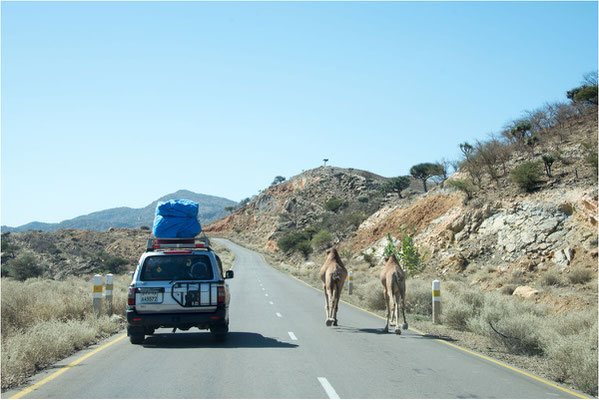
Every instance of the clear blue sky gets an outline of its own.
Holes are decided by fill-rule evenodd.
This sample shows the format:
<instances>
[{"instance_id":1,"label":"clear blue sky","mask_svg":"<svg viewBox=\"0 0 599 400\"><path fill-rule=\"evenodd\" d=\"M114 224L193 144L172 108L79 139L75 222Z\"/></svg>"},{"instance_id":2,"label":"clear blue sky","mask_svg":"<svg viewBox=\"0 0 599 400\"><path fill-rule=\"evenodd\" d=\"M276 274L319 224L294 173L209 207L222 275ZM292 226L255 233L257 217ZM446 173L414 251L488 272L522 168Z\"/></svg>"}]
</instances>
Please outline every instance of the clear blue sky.
<instances>
[{"instance_id":1,"label":"clear blue sky","mask_svg":"<svg viewBox=\"0 0 599 400\"><path fill-rule=\"evenodd\" d=\"M31 221L58 222L87 213L117 206L142 207L164 195L182 188L239 201L268 186L276 175L289 177L318 166L328 157L331 165L363 169L388 177L406 174L415 163L459 158L458 143L486 138L526 110L542 106L546 102L566 100L564 92L580 84L583 74L597 69L598 2L201 2L1 2L2 173L2 225L17 226Z\"/></svg>"}]
</instances>

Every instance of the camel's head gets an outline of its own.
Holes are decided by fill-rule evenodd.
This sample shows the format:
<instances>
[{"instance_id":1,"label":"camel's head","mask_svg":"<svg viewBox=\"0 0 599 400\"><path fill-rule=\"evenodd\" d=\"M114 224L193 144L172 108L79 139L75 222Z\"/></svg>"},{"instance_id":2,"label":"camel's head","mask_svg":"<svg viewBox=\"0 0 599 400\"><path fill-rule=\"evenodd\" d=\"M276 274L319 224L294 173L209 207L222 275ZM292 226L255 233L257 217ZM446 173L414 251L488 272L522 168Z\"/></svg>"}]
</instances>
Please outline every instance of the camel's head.
<instances>
[{"instance_id":1,"label":"camel's head","mask_svg":"<svg viewBox=\"0 0 599 400\"><path fill-rule=\"evenodd\" d=\"M388 257L384 257L385 262L385 266L400 266L400 264L395 255L396 254L392 254Z\"/></svg>"},{"instance_id":2,"label":"camel's head","mask_svg":"<svg viewBox=\"0 0 599 400\"><path fill-rule=\"evenodd\" d=\"M327 257L327 261L329 260L333 260L337 262L338 264L343 265L343 264L336 248L331 248L326 251Z\"/></svg>"}]
</instances>

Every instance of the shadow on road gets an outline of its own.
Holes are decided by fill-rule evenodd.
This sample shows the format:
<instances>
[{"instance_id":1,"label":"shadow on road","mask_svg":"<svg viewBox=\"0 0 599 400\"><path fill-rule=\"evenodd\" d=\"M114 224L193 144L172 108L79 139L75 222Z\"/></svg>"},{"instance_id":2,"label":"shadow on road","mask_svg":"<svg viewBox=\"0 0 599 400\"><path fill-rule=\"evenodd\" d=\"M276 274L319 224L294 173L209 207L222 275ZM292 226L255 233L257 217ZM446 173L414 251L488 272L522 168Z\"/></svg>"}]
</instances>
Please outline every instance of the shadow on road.
<instances>
[{"instance_id":1,"label":"shadow on road","mask_svg":"<svg viewBox=\"0 0 599 400\"><path fill-rule=\"evenodd\" d=\"M176 333L160 333L146 337L142 347L155 348L194 348L198 347L211 348L295 348L299 345L278 341L277 339L266 337L258 333L246 332L230 332L225 340L221 342L216 339L208 332L180 332Z\"/></svg>"},{"instance_id":2,"label":"shadow on road","mask_svg":"<svg viewBox=\"0 0 599 400\"><path fill-rule=\"evenodd\" d=\"M383 328L359 328L348 326L339 325L338 327L333 327L334 330L345 333L365 333L381 335L394 335L394 326L390 327L389 331L385 332ZM402 330L402 334L397 336L413 338L418 339L435 339L442 340L450 342L456 341L450 337L446 336L440 336L428 334L421 335L413 331L407 331L408 334L406 336L406 330Z\"/></svg>"}]
</instances>

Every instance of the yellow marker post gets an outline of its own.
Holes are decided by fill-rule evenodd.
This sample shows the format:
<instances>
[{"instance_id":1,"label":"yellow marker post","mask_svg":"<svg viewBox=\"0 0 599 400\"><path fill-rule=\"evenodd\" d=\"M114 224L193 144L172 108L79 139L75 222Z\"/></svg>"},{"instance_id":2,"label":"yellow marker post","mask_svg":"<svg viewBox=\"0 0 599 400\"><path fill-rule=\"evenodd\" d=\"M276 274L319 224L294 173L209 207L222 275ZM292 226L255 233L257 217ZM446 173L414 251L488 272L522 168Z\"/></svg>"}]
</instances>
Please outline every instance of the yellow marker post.
<instances>
[{"instance_id":1,"label":"yellow marker post","mask_svg":"<svg viewBox=\"0 0 599 400\"><path fill-rule=\"evenodd\" d=\"M434 324L440 324L441 307L440 286L440 281L435 279L432 283L432 306L433 316L432 316Z\"/></svg>"},{"instance_id":2,"label":"yellow marker post","mask_svg":"<svg viewBox=\"0 0 599 400\"><path fill-rule=\"evenodd\" d=\"M102 299L102 275L96 274L93 279L93 308L95 313L99 317L101 313Z\"/></svg>"},{"instance_id":3,"label":"yellow marker post","mask_svg":"<svg viewBox=\"0 0 599 400\"><path fill-rule=\"evenodd\" d=\"M113 310L113 286L114 278L113 274L108 274L106 275L105 286L105 298L108 309L108 314L112 316Z\"/></svg>"},{"instance_id":4,"label":"yellow marker post","mask_svg":"<svg viewBox=\"0 0 599 400\"><path fill-rule=\"evenodd\" d=\"M353 271L350 270L349 273L348 277L349 281L349 287L348 285L349 290L349 294L351 295L353 290Z\"/></svg>"}]
</instances>

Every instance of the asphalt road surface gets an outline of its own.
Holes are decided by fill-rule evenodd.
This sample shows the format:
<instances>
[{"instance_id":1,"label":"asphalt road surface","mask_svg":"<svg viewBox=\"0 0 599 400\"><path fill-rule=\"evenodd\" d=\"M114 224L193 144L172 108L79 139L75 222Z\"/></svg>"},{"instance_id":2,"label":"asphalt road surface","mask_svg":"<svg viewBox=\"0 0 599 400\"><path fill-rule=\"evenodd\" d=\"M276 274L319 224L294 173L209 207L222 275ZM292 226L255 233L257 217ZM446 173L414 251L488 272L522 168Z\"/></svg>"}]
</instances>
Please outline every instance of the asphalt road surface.
<instances>
[{"instance_id":1,"label":"asphalt road surface","mask_svg":"<svg viewBox=\"0 0 599 400\"><path fill-rule=\"evenodd\" d=\"M132 345L122 333L58 363L54 367L34 377L28 385L3 393L2 397L45 398L432 398L577 398L577 393L561 389L551 382L544 382L409 329L400 335L382 332L385 321L369 313L346 304L339 305L339 327L325 326L324 294L268 266L260 255L226 240L221 241L235 253L235 278L229 281L231 293L230 332L226 343L217 343L208 331L191 330L171 333L171 329L156 330L156 335L147 337L143 345Z\"/></svg>"}]
</instances>

